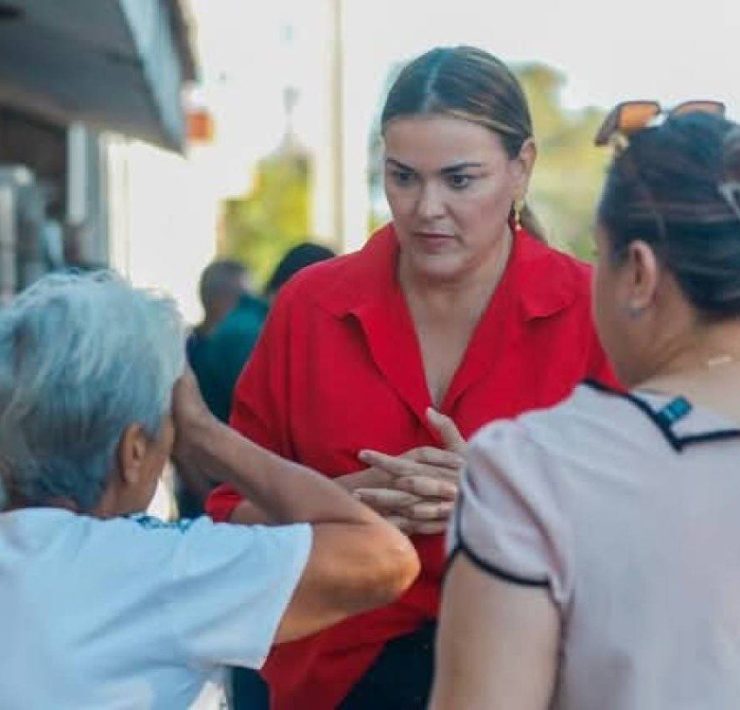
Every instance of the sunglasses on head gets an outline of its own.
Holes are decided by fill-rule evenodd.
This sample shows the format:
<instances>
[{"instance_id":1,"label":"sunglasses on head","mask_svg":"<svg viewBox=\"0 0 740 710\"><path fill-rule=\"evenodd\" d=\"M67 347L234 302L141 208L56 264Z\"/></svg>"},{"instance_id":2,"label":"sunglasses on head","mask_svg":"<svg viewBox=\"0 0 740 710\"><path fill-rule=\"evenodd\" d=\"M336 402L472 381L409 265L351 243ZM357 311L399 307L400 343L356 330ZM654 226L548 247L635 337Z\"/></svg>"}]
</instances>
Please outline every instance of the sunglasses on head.
<instances>
[{"instance_id":1,"label":"sunglasses on head","mask_svg":"<svg viewBox=\"0 0 740 710\"><path fill-rule=\"evenodd\" d=\"M655 101L633 100L620 103L613 109L607 115L596 135L594 143L598 146L603 146L613 142L625 141L631 135L639 131L659 123L660 119L665 119L675 116L693 113L708 113L724 117L726 109L724 103L712 100L695 100L682 102L669 110L664 110L659 103Z\"/></svg>"}]
</instances>

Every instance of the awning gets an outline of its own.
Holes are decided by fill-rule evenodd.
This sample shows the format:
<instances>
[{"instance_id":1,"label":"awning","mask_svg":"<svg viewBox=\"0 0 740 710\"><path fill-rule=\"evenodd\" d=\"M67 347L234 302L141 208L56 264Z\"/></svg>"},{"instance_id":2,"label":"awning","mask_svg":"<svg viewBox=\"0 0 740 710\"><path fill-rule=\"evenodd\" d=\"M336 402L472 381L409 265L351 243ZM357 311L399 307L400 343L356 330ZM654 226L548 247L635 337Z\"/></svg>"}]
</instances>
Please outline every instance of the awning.
<instances>
[{"instance_id":1,"label":"awning","mask_svg":"<svg viewBox=\"0 0 740 710\"><path fill-rule=\"evenodd\" d=\"M183 84L195 78L195 62L188 14L183 0L0 0L0 102L60 122L81 121L96 127L115 131L174 149L182 149L185 138L186 124L182 100Z\"/></svg>"}]
</instances>

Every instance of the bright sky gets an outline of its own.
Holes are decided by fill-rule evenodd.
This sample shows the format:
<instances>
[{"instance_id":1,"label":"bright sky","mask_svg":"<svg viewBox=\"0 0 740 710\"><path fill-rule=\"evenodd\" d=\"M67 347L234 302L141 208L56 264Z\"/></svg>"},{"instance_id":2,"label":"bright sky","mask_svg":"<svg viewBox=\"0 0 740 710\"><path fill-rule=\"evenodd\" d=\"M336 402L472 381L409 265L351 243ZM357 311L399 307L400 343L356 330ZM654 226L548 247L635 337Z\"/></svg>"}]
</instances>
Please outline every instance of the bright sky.
<instances>
[{"instance_id":1,"label":"bright sky","mask_svg":"<svg viewBox=\"0 0 740 710\"><path fill-rule=\"evenodd\" d=\"M736 0L703 0L699 3L676 0L622 0L612 3L593 0L526 0L502 2L491 0L455 0L449 3L432 0L343 0L347 104L364 122L369 106L375 107L390 63L411 57L434 45L465 43L482 46L507 61L540 61L561 69L567 80L562 100L573 109L592 103L607 108L623 98L654 98L669 103L683 99L710 97L725 100L733 117L740 117L740 2ZM326 51L327 39L323 36L328 0L273 0L257 3L240 0L191 0L198 20L204 65L209 83L209 103L224 110L219 124L226 135L242 136L247 154L274 146L282 128L282 85L288 77L303 90L296 120L299 133L311 134L310 120L301 120L301 111L310 112L312 74L322 70L320 53ZM292 25L292 42L286 47L284 26Z\"/></svg>"},{"instance_id":2,"label":"bright sky","mask_svg":"<svg viewBox=\"0 0 740 710\"><path fill-rule=\"evenodd\" d=\"M508 61L539 60L561 69L568 79L567 103L576 107L591 103L608 106L624 98L637 96L668 101L717 95L733 105L736 114L740 113L740 88L737 65L740 30L740 4L735 0L704 0L700 3L677 0L621 0L617 3L589 0L522 0L518 2L493 2L489 0L456 0L452 2L405 0L375 0L371 3L349 1L348 19L356 19L356 27L364 29L351 39L362 44L362 50L376 62L388 57L414 54L434 44L467 43L479 45Z\"/></svg>"}]
</instances>

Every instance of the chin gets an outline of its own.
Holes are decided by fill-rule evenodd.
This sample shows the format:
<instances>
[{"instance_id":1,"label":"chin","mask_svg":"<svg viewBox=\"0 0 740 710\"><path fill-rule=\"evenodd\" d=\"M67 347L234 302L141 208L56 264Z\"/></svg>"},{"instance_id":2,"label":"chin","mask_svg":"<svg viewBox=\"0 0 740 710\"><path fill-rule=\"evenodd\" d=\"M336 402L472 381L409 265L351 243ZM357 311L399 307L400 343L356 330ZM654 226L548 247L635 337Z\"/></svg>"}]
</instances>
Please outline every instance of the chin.
<instances>
[{"instance_id":1,"label":"chin","mask_svg":"<svg viewBox=\"0 0 740 710\"><path fill-rule=\"evenodd\" d=\"M417 256L412 262L412 270L418 275L426 279L444 282L451 282L458 281L464 278L472 269L458 258L454 255L441 254L432 256L427 255Z\"/></svg>"}]
</instances>

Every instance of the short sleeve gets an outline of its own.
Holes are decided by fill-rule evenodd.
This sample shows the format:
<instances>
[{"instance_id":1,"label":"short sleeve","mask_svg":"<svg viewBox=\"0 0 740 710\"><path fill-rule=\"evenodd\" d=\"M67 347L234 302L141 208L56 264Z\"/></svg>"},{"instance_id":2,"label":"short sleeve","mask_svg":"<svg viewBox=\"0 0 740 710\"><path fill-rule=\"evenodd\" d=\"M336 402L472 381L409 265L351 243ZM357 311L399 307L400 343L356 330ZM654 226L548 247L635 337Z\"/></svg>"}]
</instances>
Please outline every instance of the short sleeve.
<instances>
[{"instance_id":1,"label":"short sleeve","mask_svg":"<svg viewBox=\"0 0 740 710\"><path fill-rule=\"evenodd\" d=\"M473 437L469 446L468 465L462 480L456 508L448 534L448 550L451 556L463 553L482 570L510 582L522 585L547 587L559 607L566 603L571 585L570 535L552 462L517 420L490 424Z\"/></svg>"},{"instance_id":2,"label":"short sleeve","mask_svg":"<svg viewBox=\"0 0 740 710\"><path fill-rule=\"evenodd\" d=\"M271 527L215 524L205 517L197 519L182 535L174 551L171 584L164 598L171 628L187 663L199 665L232 665L261 668L271 648L279 624L290 601L308 560L312 539L311 527L307 524Z\"/></svg>"}]
</instances>

